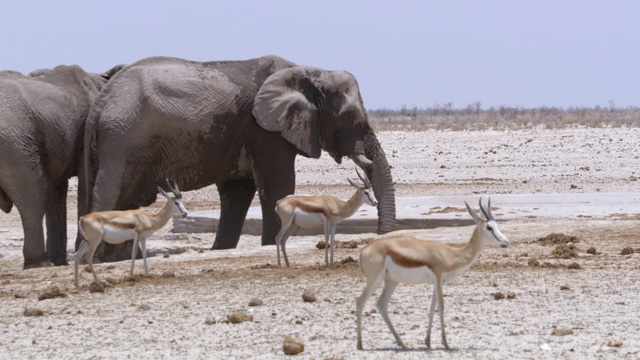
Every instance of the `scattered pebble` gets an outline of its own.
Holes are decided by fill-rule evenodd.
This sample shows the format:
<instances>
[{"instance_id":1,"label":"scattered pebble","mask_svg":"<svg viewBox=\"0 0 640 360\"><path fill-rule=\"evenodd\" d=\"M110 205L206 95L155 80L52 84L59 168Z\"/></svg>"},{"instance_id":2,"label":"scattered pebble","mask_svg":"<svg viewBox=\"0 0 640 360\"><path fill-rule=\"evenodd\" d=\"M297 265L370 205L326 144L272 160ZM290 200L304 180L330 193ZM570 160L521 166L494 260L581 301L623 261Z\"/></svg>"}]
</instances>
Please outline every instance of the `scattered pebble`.
<instances>
[{"instance_id":1,"label":"scattered pebble","mask_svg":"<svg viewBox=\"0 0 640 360\"><path fill-rule=\"evenodd\" d=\"M304 302L313 302L317 301L317 298L313 290L309 289L305 289L302 295L302 298Z\"/></svg>"},{"instance_id":2,"label":"scattered pebble","mask_svg":"<svg viewBox=\"0 0 640 360\"><path fill-rule=\"evenodd\" d=\"M26 298L28 297L27 293L21 291L17 291L12 295L17 299Z\"/></svg>"},{"instance_id":3,"label":"scattered pebble","mask_svg":"<svg viewBox=\"0 0 640 360\"><path fill-rule=\"evenodd\" d=\"M59 287L56 285L50 285L43 291L39 294L38 299L39 300L43 300L50 299L58 297L66 297L67 295L65 292L61 291Z\"/></svg>"},{"instance_id":4,"label":"scattered pebble","mask_svg":"<svg viewBox=\"0 0 640 360\"><path fill-rule=\"evenodd\" d=\"M607 343L607 346L612 347L620 347L624 344L620 341L616 341L612 340Z\"/></svg>"},{"instance_id":5,"label":"scattered pebble","mask_svg":"<svg viewBox=\"0 0 640 360\"><path fill-rule=\"evenodd\" d=\"M554 328L551 333L552 336L560 336L573 335L574 333L575 332L571 329L565 328Z\"/></svg>"},{"instance_id":6,"label":"scattered pebble","mask_svg":"<svg viewBox=\"0 0 640 360\"><path fill-rule=\"evenodd\" d=\"M535 267L540 266L540 262L536 259L530 259L528 262L528 266Z\"/></svg>"},{"instance_id":7,"label":"scattered pebble","mask_svg":"<svg viewBox=\"0 0 640 360\"><path fill-rule=\"evenodd\" d=\"M172 278L176 277L175 272L171 271L165 271L162 275L163 278Z\"/></svg>"},{"instance_id":8,"label":"scattered pebble","mask_svg":"<svg viewBox=\"0 0 640 360\"><path fill-rule=\"evenodd\" d=\"M44 314L44 313L41 309L35 308L25 308L24 312L24 316L43 316Z\"/></svg>"},{"instance_id":9,"label":"scattered pebble","mask_svg":"<svg viewBox=\"0 0 640 360\"><path fill-rule=\"evenodd\" d=\"M112 285L115 285L120 283L120 280L117 279L112 277L108 277L104 280L108 281L106 282Z\"/></svg>"},{"instance_id":10,"label":"scattered pebble","mask_svg":"<svg viewBox=\"0 0 640 360\"><path fill-rule=\"evenodd\" d=\"M259 298L255 298L255 297L249 300L248 306L253 307L257 306L261 306L263 305L263 301Z\"/></svg>"},{"instance_id":11,"label":"scattered pebble","mask_svg":"<svg viewBox=\"0 0 640 360\"><path fill-rule=\"evenodd\" d=\"M348 257L342 260L341 259L341 264L357 263L357 260L356 260L350 256L348 256Z\"/></svg>"},{"instance_id":12,"label":"scattered pebble","mask_svg":"<svg viewBox=\"0 0 640 360\"><path fill-rule=\"evenodd\" d=\"M573 184L571 184L570 187L570 189L576 189L579 187L577 185Z\"/></svg>"},{"instance_id":13,"label":"scattered pebble","mask_svg":"<svg viewBox=\"0 0 640 360\"><path fill-rule=\"evenodd\" d=\"M500 300L505 299L505 294L501 292L496 292L494 295L494 299L496 300Z\"/></svg>"},{"instance_id":14,"label":"scattered pebble","mask_svg":"<svg viewBox=\"0 0 640 360\"><path fill-rule=\"evenodd\" d=\"M587 253L592 255L596 255L597 252L595 248L593 247L591 247L586 250Z\"/></svg>"},{"instance_id":15,"label":"scattered pebble","mask_svg":"<svg viewBox=\"0 0 640 360\"><path fill-rule=\"evenodd\" d=\"M166 253L163 255L163 258L170 258L170 254Z\"/></svg>"},{"instance_id":16,"label":"scattered pebble","mask_svg":"<svg viewBox=\"0 0 640 360\"><path fill-rule=\"evenodd\" d=\"M283 350L284 354L289 355L295 355L300 353L304 351L304 345L302 341L291 336L286 336L284 340L283 346Z\"/></svg>"},{"instance_id":17,"label":"scattered pebble","mask_svg":"<svg viewBox=\"0 0 640 360\"><path fill-rule=\"evenodd\" d=\"M576 262L574 262L570 263L567 267L569 269L582 269L581 265L580 264Z\"/></svg>"},{"instance_id":18,"label":"scattered pebble","mask_svg":"<svg viewBox=\"0 0 640 360\"><path fill-rule=\"evenodd\" d=\"M138 310L145 311L146 311L150 310L150 306L146 304L141 304L138 306Z\"/></svg>"},{"instance_id":19,"label":"scattered pebble","mask_svg":"<svg viewBox=\"0 0 640 360\"><path fill-rule=\"evenodd\" d=\"M567 285L561 285L560 288L560 290L565 291L570 290L570 287Z\"/></svg>"},{"instance_id":20,"label":"scattered pebble","mask_svg":"<svg viewBox=\"0 0 640 360\"><path fill-rule=\"evenodd\" d=\"M208 325L213 325L217 323L217 321L213 318L208 318L205 320L205 324Z\"/></svg>"},{"instance_id":21,"label":"scattered pebble","mask_svg":"<svg viewBox=\"0 0 640 360\"><path fill-rule=\"evenodd\" d=\"M89 291L93 293L100 292L98 293L103 293L105 290L105 285L101 282L98 281L98 282L95 281L90 284Z\"/></svg>"},{"instance_id":22,"label":"scattered pebble","mask_svg":"<svg viewBox=\"0 0 640 360\"><path fill-rule=\"evenodd\" d=\"M621 250L621 255L629 255L634 253L634 249L630 247L626 247Z\"/></svg>"},{"instance_id":23,"label":"scattered pebble","mask_svg":"<svg viewBox=\"0 0 640 360\"><path fill-rule=\"evenodd\" d=\"M227 316L227 320L232 324L236 324L249 321L253 323L253 315L250 314L243 310L242 310L231 313Z\"/></svg>"},{"instance_id":24,"label":"scattered pebble","mask_svg":"<svg viewBox=\"0 0 640 360\"><path fill-rule=\"evenodd\" d=\"M516 296L516 293L512 292L508 292L506 296L508 300L509 299L513 299L516 298L517 294Z\"/></svg>"}]
</instances>

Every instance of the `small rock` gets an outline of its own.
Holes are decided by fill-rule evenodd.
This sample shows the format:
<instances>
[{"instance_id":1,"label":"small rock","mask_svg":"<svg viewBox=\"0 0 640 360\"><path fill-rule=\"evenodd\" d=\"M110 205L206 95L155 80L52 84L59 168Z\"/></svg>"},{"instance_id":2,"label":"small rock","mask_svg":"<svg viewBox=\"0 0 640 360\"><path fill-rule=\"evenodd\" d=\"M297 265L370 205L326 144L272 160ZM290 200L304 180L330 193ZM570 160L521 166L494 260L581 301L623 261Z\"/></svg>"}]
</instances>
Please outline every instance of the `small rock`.
<instances>
[{"instance_id":1,"label":"small rock","mask_svg":"<svg viewBox=\"0 0 640 360\"><path fill-rule=\"evenodd\" d=\"M351 241L336 241L336 245L335 243L336 248L356 249L358 246L357 241L353 240L349 240Z\"/></svg>"},{"instance_id":2,"label":"small rock","mask_svg":"<svg viewBox=\"0 0 640 360\"><path fill-rule=\"evenodd\" d=\"M540 266L540 262L536 259L530 259L528 262L528 266L535 267Z\"/></svg>"},{"instance_id":3,"label":"small rock","mask_svg":"<svg viewBox=\"0 0 640 360\"><path fill-rule=\"evenodd\" d=\"M170 256L170 254L166 253L163 255L163 258L169 258Z\"/></svg>"},{"instance_id":4,"label":"small rock","mask_svg":"<svg viewBox=\"0 0 640 360\"><path fill-rule=\"evenodd\" d=\"M146 311L150 310L150 306L146 304L141 304L138 306L138 310L145 311Z\"/></svg>"},{"instance_id":5,"label":"small rock","mask_svg":"<svg viewBox=\"0 0 640 360\"><path fill-rule=\"evenodd\" d=\"M560 290L565 291L570 290L570 287L567 285L561 285L560 288Z\"/></svg>"},{"instance_id":6,"label":"small rock","mask_svg":"<svg viewBox=\"0 0 640 360\"><path fill-rule=\"evenodd\" d=\"M620 341L612 341L614 340L607 342L607 346L612 347L620 347L624 344Z\"/></svg>"},{"instance_id":7,"label":"small rock","mask_svg":"<svg viewBox=\"0 0 640 360\"><path fill-rule=\"evenodd\" d=\"M248 306L253 307L257 306L261 306L263 305L263 301L259 298L253 298L251 299L250 300Z\"/></svg>"},{"instance_id":8,"label":"small rock","mask_svg":"<svg viewBox=\"0 0 640 360\"><path fill-rule=\"evenodd\" d=\"M296 325L302 325L303 323L303 321L299 319L298 318L295 322Z\"/></svg>"},{"instance_id":9,"label":"small rock","mask_svg":"<svg viewBox=\"0 0 640 360\"><path fill-rule=\"evenodd\" d=\"M516 298L517 294L516 296L516 293L512 292L508 292L506 296L508 300L509 299L513 299Z\"/></svg>"},{"instance_id":10,"label":"small rock","mask_svg":"<svg viewBox=\"0 0 640 360\"><path fill-rule=\"evenodd\" d=\"M446 169L447 168L446 165L444 165L444 164L440 166L440 169Z\"/></svg>"},{"instance_id":11,"label":"small rock","mask_svg":"<svg viewBox=\"0 0 640 360\"><path fill-rule=\"evenodd\" d=\"M286 336L284 340L283 347L283 352L287 355L295 355L300 353L304 351L304 345L302 341L291 336Z\"/></svg>"},{"instance_id":12,"label":"small rock","mask_svg":"<svg viewBox=\"0 0 640 360\"><path fill-rule=\"evenodd\" d=\"M24 316L43 316L44 314L45 313L41 310L37 308L25 308L24 312Z\"/></svg>"},{"instance_id":13,"label":"small rock","mask_svg":"<svg viewBox=\"0 0 640 360\"><path fill-rule=\"evenodd\" d=\"M253 315L250 314L243 310L242 310L231 313L227 316L227 320L232 324L236 324L249 321L253 322Z\"/></svg>"},{"instance_id":14,"label":"small rock","mask_svg":"<svg viewBox=\"0 0 640 360\"><path fill-rule=\"evenodd\" d=\"M554 328L551 333L552 336L560 336L573 335L574 333L575 332L571 329L565 328Z\"/></svg>"},{"instance_id":15,"label":"small rock","mask_svg":"<svg viewBox=\"0 0 640 360\"><path fill-rule=\"evenodd\" d=\"M586 250L587 253L592 255L596 255L597 252L595 248L593 247L591 247Z\"/></svg>"},{"instance_id":16,"label":"small rock","mask_svg":"<svg viewBox=\"0 0 640 360\"><path fill-rule=\"evenodd\" d=\"M112 284L110 285L115 285L120 283L120 281L112 277L107 277L106 279L107 283Z\"/></svg>"},{"instance_id":17,"label":"small rock","mask_svg":"<svg viewBox=\"0 0 640 360\"><path fill-rule=\"evenodd\" d=\"M340 263L342 264L357 263L357 260L354 259L350 256L348 256L348 257L342 260L341 261Z\"/></svg>"},{"instance_id":18,"label":"small rock","mask_svg":"<svg viewBox=\"0 0 640 360\"><path fill-rule=\"evenodd\" d=\"M205 324L208 325L213 325L217 323L218 322L214 319L212 318L208 318L205 320Z\"/></svg>"},{"instance_id":19,"label":"small rock","mask_svg":"<svg viewBox=\"0 0 640 360\"><path fill-rule=\"evenodd\" d=\"M162 275L163 278L172 278L176 277L175 272L171 271L165 271Z\"/></svg>"},{"instance_id":20,"label":"small rock","mask_svg":"<svg viewBox=\"0 0 640 360\"><path fill-rule=\"evenodd\" d=\"M23 298L27 298L28 297L27 293L20 291L18 291L13 294L14 298L19 299Z\"/></svg>"},{"instance_id":21,"label":"small rock","mask_svg":"<svg viewBox=\"0 0 640 360\"><path fill-rule=\"evenodd\" d=\"M187 233L176 233L174 234L165 234L164 237L165 240L188 240L189 237Z\"/></svg>"},{"instance_id":22,"label":"small rock","mask_svg":"<svg viewBox=\"0 0 640 360\"><path fill-rule=\"evenodd\" d=\"M304 302L314 302L318 299L312 289L305 289L302 295L302 298Z\"/></svg>"},{"instance_id":23,"label":"small rock","mask_svg":"<svg viewBox=\"0 0 640 360\"><path fill-rule=\"evenodd\" d=\"M629 255L634 253L634 249L630 247L626 247L621 250L621 255Z\"/></svg>"},{"instance_id":24,"label":"small rock","mask_svg":"<svg viewBox=\"0 0 640 360\"><path fill-rule=\"evenodd\" d=\"M50 299L58 297L66 297L67 295L66 293L62 292L58 286L56 285L49 285L44 291L39 294L38 299L39 300L43 300Z\"/></svg>"},{"instance_id":25,"label":"small rock","mask_svg":"<svg viewBox=\"0 0 640 360\"><path fill-rule=\"evenodd\" d=\"M505 294L501 292L496 292L494 295L494 299L497 300L501 300L505 298Z\"/></svg>"},{"instance_id":26,"label":"small rock","mask_svg":"<svg viewBox=\"0 0 640 360\"><path fill-rule=\"evenodd\" d=\"M573 184L571 184L570 187L570 189L576 189L579 187L577 185Z\"/></svg>"},{"instance_id":27,"label":"small rock","mask_svg":"<svg viewBox=\"0 0 640 360\"><path fill-rule=\"evenodd\" d=\"M571 263L567 266L569 270L570 269L582 269L581 265L580 264L576 262L573 262Z\"/></svg>"},{"instance_id":28,"label":"small rock","mask_svg":"<svg viewBox=\"0 0 640 360\"><path fill-rule=\"evenodd\" d=\"M105 290L105 285L101 282L98 281L98 282L95 281L91 283L89 288L90 292L94 293L98 292L103 293Z\"/></svg>"}]
</instances>

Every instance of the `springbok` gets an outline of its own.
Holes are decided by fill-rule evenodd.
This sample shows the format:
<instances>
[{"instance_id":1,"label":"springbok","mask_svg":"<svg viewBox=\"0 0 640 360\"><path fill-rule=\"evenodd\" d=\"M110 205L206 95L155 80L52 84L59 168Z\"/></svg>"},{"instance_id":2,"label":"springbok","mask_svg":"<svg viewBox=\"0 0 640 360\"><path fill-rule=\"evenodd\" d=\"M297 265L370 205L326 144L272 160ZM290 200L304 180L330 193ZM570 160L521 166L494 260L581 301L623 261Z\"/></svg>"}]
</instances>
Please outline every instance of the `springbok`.
<instances>
[{"instance_id":1,"label":"springbok","mask_svg":"<svg viewBox=\"0 0 640 360\"><path fill-rule=\"evenodd\" d=\"M377 202L371 190L371 185L366 175L362 175L356 166L356 171L365 186L360 186L348 178L349 183L357 189L348 201L344 201L332 196L297 196L291 195L279 200L276 205L276 210L281 222L281 228L276 237L276 242L278 266L280 266L280 250L281 248L286 266L290 267L286 251L286 241L293 231L299 228L307 229L318 228L324 226L325 244L325 264L333 264L334 242L336 227L345 219L353 215L363 203L376 207ZM328 251L330 247L330 263L328 259Z\"/></svg>"},{"instance_id":2,"label":"springbok","mask_svg":"<svg viewBox=\"0 0 640 360\"><path fill-rule=\"evenodd\" d=\"M396 331L388 315L387 307L392 294L398 284L432 283L434 286L425 343L429 349L433 316L437 304L439 308L442 340L445 349L450 350L445 337L444 304L442 286L469 268L477 259L485 244L498 244L503 247L508 247L509 241L498 228L490 208L490 198L485 209L480 198L480 208L486 219L484 220L465 203L469 213L475 221L476 226L468 243L463 248L457 248L435 241L424 240L407 236L398 236L376 240L363 248L360 255L360 266L366 278L367 283L362 294L357 300L357 349L362 350L361 326L363 309L367 300L381 283L385 281L384 289L377 303L377 308L394 337L399 346L406 347Z\"/></svg>"},{"instance_id":3,"label":"springbok","mask_svg":"<svg viewBox=\"0 0 640 360\"><path fill-rule=\"evenodd\" d=\"M111 244L119 244L133 239L130 275L133 274L135 260L139 243L141 247L143 260L144 274L148 275L146 255L146 239L156 231L161 228L175 215L181 214L183 218L187 216L187 211L181 202L182 196L175 181L167 179L167 185L175 197L172 197L158 186L158 190L167 200L161 209L154 213L150 213L142 209L119 211L107 211L93 212L80 218L78 226L84 239L80 247L73 257L74 261L74 285L78 287L78 265L81 258L85 255L95 282L99 282L93 266L93 256L102 240Z\"/></svg>"}]
</instances>

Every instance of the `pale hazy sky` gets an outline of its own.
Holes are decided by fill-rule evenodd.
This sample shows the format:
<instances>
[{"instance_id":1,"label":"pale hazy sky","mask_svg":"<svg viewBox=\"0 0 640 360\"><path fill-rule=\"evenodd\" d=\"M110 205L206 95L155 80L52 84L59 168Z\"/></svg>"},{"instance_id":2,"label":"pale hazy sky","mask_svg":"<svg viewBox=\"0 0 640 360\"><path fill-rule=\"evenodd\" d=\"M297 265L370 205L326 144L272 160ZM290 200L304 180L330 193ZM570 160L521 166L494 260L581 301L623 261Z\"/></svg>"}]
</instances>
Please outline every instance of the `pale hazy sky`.
<instances>
[{"instance_id":1,"label":"pale hazy sky","mask_svg":"<svg viewBox=\"0 0 640 360\"><path fill-rule=\"evenodd\" d=\"M0 70L11 69L26 73L39 68L50 68L60 64L76 64L91 72L102 72L115 65L158 55L171 56L200 61L245 59L274 53L300 64L349 71L357 76L366 108L428 107L449 102L459 108L479 100L485 109L491 106L608 106L611 100L619 107L640 106L640 1L603 0L599 1L561 0L371 1L237 0L218 1L114 0L108 1L72 0L0 0Z\"/></svg>"}]
</instances>

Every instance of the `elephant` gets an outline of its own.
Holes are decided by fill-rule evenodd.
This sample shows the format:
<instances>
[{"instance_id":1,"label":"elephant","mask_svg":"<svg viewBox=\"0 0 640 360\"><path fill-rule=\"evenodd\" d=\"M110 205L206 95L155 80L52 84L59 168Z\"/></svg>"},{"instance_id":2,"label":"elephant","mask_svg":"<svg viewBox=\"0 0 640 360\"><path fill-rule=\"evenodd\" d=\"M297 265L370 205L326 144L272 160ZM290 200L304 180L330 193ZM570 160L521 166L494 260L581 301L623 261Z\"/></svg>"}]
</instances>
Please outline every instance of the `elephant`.
<instances>
[{"instance_id":1,"label":"elephant","mask_svg":"<svg viewBox=\"0 0 640 360\"><path fill-rule=\"evenodd\" d=\"M393 182L386 156L369 123L356 78L346 71L330 71L313 67L299 66L274 54L248 60L200 62L168 57L146 58L130 65L107 84L96 100L87 121L85 136L85 162L88 197L91 211L122 210L146 206L155 201L156 189L167 178L174 178L185 192L216 183L220 198L221 214L212 249L231 249L237 246L247 211L257 191L263 218L262 245L274 244L280 225L275 209L276 201L295 192L295 159L297 155L319 158L323 149L339 164L346 155L363 169L371 181L378 204L378 232L390 232L395 227L395 200ZM115 260L115 249L105 250L104 260ZM122 250L123 258L131 251Z\"/></svg>"},{"instance_id":2,"label":"elephant","mask_svg":"<svg viewBox=\"0 0 640 360\"><path fill-rule=\"evenodd\" d=\"M20 214L24 235L23 253L25 269L44 266L68 264L66 257L67 229L66 198L69 178L76 176L83 163L82 150L86 117L97 94L110 78L121 69L121 64L102 74L89 74L76 65L69 66L61 65L51 69L36 70L26 76L18 72L9 70L0 72L0 209L9 214L14 203ZM45 246L43 221L46 214L47 241ZM78 203L84 201L84 185L80 185L83 191L79 193Z\"/></svg>"}]
</instances>

